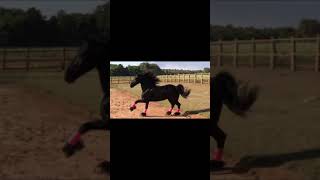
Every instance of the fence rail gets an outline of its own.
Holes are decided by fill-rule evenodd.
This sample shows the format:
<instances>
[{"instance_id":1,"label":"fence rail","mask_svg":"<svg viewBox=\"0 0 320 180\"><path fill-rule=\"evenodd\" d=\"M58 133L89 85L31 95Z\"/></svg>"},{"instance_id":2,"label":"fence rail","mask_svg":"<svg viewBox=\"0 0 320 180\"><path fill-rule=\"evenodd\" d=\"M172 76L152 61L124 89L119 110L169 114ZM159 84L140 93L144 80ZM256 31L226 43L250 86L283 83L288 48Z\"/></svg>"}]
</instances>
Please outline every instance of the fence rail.
<instances>
[{"instance_id":1,"label":"fence rail","mask_svg":"<svg viewBox=\"0 0 320 180\"><path fill-rule=\"evenodd\" d=\"M49 47L51 48L32 47L28 48L24 47L17 47L15 48L0 48L0 71L13 70L22 70L26 71L35 70L46 70L51 69L60 70L64 70L68 61L70 61L75 55L77 51L78 47Z\"/></svg>"},{"instance_id":2,"label":"fence rail","mask_svg":"<svg viewBox=\"0 0 320 180\"><path fill-rule=\"evenodd\" d=\"M213 61L213 65L218 67L221 66L230 65L235 67L242 66L248 66L253 68L261 66L268 67L271 69L280 68L287 68L294 72L297 68L302 69L312 69L317 72L319 72L320 60L320 36L312 38L295 38L293 37L285 39L269 39L255 40L257 39L246 40L220 41L222 40L211 42L211 60Z\"/></svg>"},{"instance_id":3,"label":"fence rail","mask_svg":"<svg viewBox=\"0 0 320 180\"><path fill-rule=\"evenodd\" d=\"M170 83L185 83L204 84L209 84L210 82L210 73L204 73L202 74L186 74L168 75L161 75L157 76L160 80L161 82ZM129 84L134 78L134 76L111 76L110 79L110 84Z\"/></svg>"}]
</instances>

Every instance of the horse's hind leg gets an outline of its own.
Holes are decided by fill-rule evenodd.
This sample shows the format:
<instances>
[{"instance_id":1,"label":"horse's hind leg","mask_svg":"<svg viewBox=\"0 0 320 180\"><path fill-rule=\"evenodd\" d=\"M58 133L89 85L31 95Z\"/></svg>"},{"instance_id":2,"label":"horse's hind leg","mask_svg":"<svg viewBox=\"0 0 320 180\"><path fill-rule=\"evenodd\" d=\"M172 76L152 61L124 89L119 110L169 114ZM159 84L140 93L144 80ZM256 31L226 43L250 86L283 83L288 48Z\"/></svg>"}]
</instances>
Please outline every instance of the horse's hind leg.
<instances>
[{"instance_id":1,"label":"horse's hind leg","mask_svg":"<svg viewBox=\"0 0 320 180\"><path fill-rule=\"evenodd\" d=\"M171 107L166 113L167 115L171 115L173 109L175 104L172 100L169 99L170 105L171 103Z\"/></svg>"},{"instance_id":2,"label":"horse's hind leg","mask_svg":"<svg viewBox=\"0 0 320 180\"><path fill-rule=\"evenodd\" d=\"M109 130L109 128L108 121L104 120L96 119L96 120L88 122L85 123L81 125L77 132L73 135L65 145L63 148L63 151L67 157L68 157L72 156L75 152L81 150L84 146L80 137L89 131L94 130Z\"/></svg>"},{"instance_id":3,"label":"horse's hind leg","mask_svg":"<svg viewBox=\"0 0 320 180\"><path fill-rule=\"evenodd\" d=\"M145 109L144 112L141 113L142 116L146 116L147 108L148 110L149 101L147 101L145 105Z\"/></svg>"},{"instance_id":4,"label":"horse's hind leg","mask_svg":"<svg viewBox=\"0 0 320 180\"><path fill-rule=\"evenodd\" d=\"M173 114L175 115L180 115L180 109L181 105L177 99L176 104L178 107L177 111Z\"/></svg>"}]
</instances>

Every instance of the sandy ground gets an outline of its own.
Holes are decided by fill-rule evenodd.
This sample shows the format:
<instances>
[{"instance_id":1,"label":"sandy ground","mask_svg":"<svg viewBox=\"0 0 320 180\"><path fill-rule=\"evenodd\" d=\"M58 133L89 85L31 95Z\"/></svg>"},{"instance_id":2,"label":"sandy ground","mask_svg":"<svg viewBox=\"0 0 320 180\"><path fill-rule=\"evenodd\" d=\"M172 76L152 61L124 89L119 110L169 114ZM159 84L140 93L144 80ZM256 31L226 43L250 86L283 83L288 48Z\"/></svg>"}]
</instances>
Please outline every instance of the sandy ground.
<instances>
[{"instance_id":1,"label":"sandy ground","mask_svg":"<svg viewBox=\"0 0 320 180\"><path fill-rule=\"evenodd\" d=\"M86 147L80 152L67 160L61 150L66 140L80 125L91 118L88 110L82 108L78 106L69 104L63 100L48 94L15 85L5 84L0 84L0 147L1 151L0 156L0 179L81 179L104 179L110 178L96 172L96 166L105 159L109 159L109 133L105 132L92 132L87 134L83 138Z\"/></svg>"},{"instance_id":2,"label":"sandy ground","mask_svg":"<svg viewBox=\"0 0 320 180\"><path fill-rule=\"evenodd\" d=\"M237 159L233 159L229 157L225 157L225 162L227 163L225 167L226 167L227 170L216 171L211 173L210 179L213 180L302 180L303 176L297 173L291 172L293 171L288 171L284 165L284 167L280 166L271 168L257 168L249 169L247 168L243 165L238 165L236 164L240 161Z\"/></svg>"},{"instance_id":3,"label":"sandy ground","mask_svg":"<svg viewBox=\"0 0 320 180\"><path fill-rule=\"evenodd\" d=\"M141 103L137 104L137 108L133 111L130 111L129 108L132 103L137 100L137 99L133 97L130 93L120 90L113 88L115 89L110 89L110 117L113 118L133 118L137 119L140 118L145 118L152 119L150 118L163 119L167 118L184 119L188 118L197 119L206 119L206 118L196 114L188 115L184 114L186 113L182 111L181 112L182 115L178 116L167 116L166 113L169 108L170 107L165 107L161 106L158 102L151 102L149 103L149 107L147 113L147 117L143 117L139 114L144 111L145 104ZM177 108L176 109L176 105L174 109L172 112L172 114L174 113Z\"/></svg>"},{"instance_id":4,"label":"sandy ground","mask_svg":"<svg viewBox=\"0 0 320 180\"><path fill-rule=\"evenodd\" d=\"M80 106L68 103L63 99L50 94L11 84L0 84L0 179L92 179L109 179L109 177L96 172L96 165L105 159L110 160L109 132L93 132L89 133L83 137L86 147L80 152L69 159L65 158L61 150L67 138L83 123L93 118L88 110ZM229 171L211 173L211 179L219 180L297 180L304 179L299 174L289 170L284 164L279 166L245 169L245 166L241 166L240 171L233 172ZM128 108L130 104L134 100L129 94L111 89L111 117L123 117L129 114L130 117L139 118L144 106L139 104L134 112L130 112ZM161 106L157 103L150 103L149 118L160 117L164 117L167 108ZM227 166L233 167L240 159L226 155ZM200 117L196 115L191 115L195 118Z\"/></svg>"}]
</instances>

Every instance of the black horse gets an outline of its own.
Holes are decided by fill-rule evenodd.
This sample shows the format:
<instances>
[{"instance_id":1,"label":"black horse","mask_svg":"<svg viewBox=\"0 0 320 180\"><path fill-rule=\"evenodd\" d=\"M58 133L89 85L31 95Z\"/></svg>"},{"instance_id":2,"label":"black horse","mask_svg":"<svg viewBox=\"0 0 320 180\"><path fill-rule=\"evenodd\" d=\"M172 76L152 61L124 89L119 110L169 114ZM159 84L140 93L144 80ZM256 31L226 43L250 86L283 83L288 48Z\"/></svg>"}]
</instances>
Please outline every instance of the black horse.
<instances>
[{"instance_id":1,"label":"black horse","mask_svg":"<svg viewBox=\"0 0 320 180\"><path fill-rule=\"evenodd\" d=\"M141 98L142 99L137 100L130 106L130 110L132 111L136 108L136 104L139 103L145 103L145 108L144 112L141 113L142 116L146 116L146 114L148 107L150 101L160 101L168 99L171 105L171 108L167 111L167 115L171 115L173 109L176 104L178 108L174 115L180 115L180 109L181 105L178 100L179 100L179 95L180 95L185 98L186 98L190 95L191 90L184 87L183 85L179 84L176 86L170 84L168 85L160 86L156 85L158 84L160 80L151 72L146 72L143 74L138 74L135 78L135 79L131 81L130 86L132 88L138 84L139 84L140 82L142 91Z\"/></svg>"},{"instance_id":2,"label":"black horse","mask_svg":"<svg viewBox=\"0 0 320 180\"><path fill-rule=\"evenodd\" d=\"M108 103L109 98L108 97L109 93L108 88L108 79L107 81L108 73L108 67L107 60L109 56L109 41L100 41L93 38L89 38L84 41L79 50L77 55L67 68L65 74L65 81L68 83L73 83L80 77L95 68L97 69L100 79L101 86L103 91L103 97L101 101L101 107L100 111L101 115L101 118L94 119L85 123L81 125L77 132L70 138L63 148L63 151L67 157L71 156L76 152L80 150L84 147L81 137L83 135L89 131L94 130L109 130L109 118L107 113ZM104 161L98 166L104 171L108 171L108 162Z\"/></svg>"},{"instance_id":3,"label":"black horse","mask_svg":"<svg viewBox=\"0 0 320 180\"><path fill-rule=\"evenodd\" d=\"M214 154L212 164L212 168L218 168L224 166L223 157L223 149L225 144L226 136L225 132L219 128L218 124L222 109L224 103L234 114L244 117L246 113L254 103L256 100L258 95L259 89L257 86L249 87L247 83L241 86L231 74L227 72L220 72L210 80L211 92L211 100L212 104L211 111L211 120L210 136L214 138L217 144L217 150Z\"/></svg>"}]
</instances>

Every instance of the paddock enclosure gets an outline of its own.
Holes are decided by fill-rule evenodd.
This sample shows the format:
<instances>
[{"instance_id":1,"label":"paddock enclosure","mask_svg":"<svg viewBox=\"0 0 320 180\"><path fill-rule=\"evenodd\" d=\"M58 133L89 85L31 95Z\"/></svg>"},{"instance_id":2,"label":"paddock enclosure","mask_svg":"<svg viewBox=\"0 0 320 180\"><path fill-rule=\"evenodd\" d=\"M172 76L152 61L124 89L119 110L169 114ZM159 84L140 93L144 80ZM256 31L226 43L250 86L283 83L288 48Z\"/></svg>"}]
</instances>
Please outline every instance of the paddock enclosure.
<instances>
[{"instance_id":1,"label":"paddock enclosure","mask_svg":"<svg viewBox=\"0 0 320 180\"><path fill-rule=\"evenodd\" d=\"M220 126L228 134L225 149L226 156L225 159L248 173L235 173L229 176L241 179L286 179L294 179L309 180L320 179L319 164L320 166L320 144L318 139L320 136L320 83L319 85L320 77L317 72L309 71L299 71L293 72L289 70L279 69L272 70L260 68L254 69L241 67L243 68L224 67L226 68L212 68L212 75L221 70L227 70L234 74L237 79L247 80L258 85L261 90L257 101L248 114L247 118L241 118L233 114L224 107L220 121ZM215 143L213 139L211 141L211 148L215 148ZM227 177L227 175L217 176L222 179Z\"/></svg>"},{"instance_id":2,"label":"paddock enclosure","mask_svg":"<svg viewBox=\"0 0 320 180\"><path fill-rule=\"evenodd\" d=\"M170 104L167 100L155 102L150 102L148 110L148 117L140 117L140 113L144 110L144 103L137 104L138 109L137 109L130 113L129 107L133 102L141 97L141 88L138 84L135 88L130 88L128 83L124 84L111 84L110 95L110 117L113 118L187 118L206 119L210 118L210 86L207 84L193 84L183 83L183 87L184 86L191 89L191 93L187 99L185 99L180 96L179 101L181 104L182 116L167 116L166 113L170 106ZM161 83L158 85L164 85L169 83ZM177 85L177 83L171 83L169 84ZM174 111L178 108L175 106Z\"/></svg>"},{"instance_id":3,"label":"paddock enclosure","mask_svg":"<svg viewBox=\"0 0 320 180\"><path fill-rule=\"evenodd\" d=\"M97 72L92 72L81 78L73 85L67 85L63 80L63 72L0 72L0 105L1 111L0 132L0 145L3 153L0 155L1 167L0 175L2 179L18 177L63 177L71 179L80 178L84 179L94 177L98 179L107 178L95 173L95 165L109 157L108 151L110 147L106 143L109 139L109 133L99 132L89 133L84 136L85 149L70 159L65 159L61 149L65 141L78 126L89 119L98 115L99 109L99 103L102 93L99 84ZM226 161L230 164L236 164L248 171L241 172L214 176L214 179L278 179L302 179L311 180L320 178L320 174L317 170L320 163L319 137L320 115L320 85L314 82L319 82L319 75L315 72L295 72L280 70L241 68L228 68L238 79L247 80L260 86L261 92L258 100L249 113L247 118L243 119L233 114L225 108L222 113L220 124L228 135L226 145ZM121 86L127 86L128 84L111 85L111 91L115 88L125 95L139 95L141 90L133 88L130 92L122 91ZM160 104L156 104L149 107L167 107ZM213 139L211 139L211 151L215 146ZM212 71L212 75L221 70L216 68ZM181 109L185 109L188 103L183 103ZM190 86L198 86L208 86L199 84Z\"/></svg>"},{"instance_id":4,"label":"paddock enclosure","mask_svg":"<svg viewBox=\"0 0 320 180\"><path fill-rule=\"evenodd\" d=\"M312 71L319 72L320 68L320 36L315 37L303 38L297 38L293 37L289 38L273 39L262 39L240 40L222 41L220 40L211 42L211 59L215 67L225 66L258 68L281 69L288 69L292 71Z\"/></svg>"},{"instance_id":5,"label":"paddock enclosure","mask_svg":"<svg viewBox=\"0 0 320 180\"><path fill-rule=\"evenodd\" d=\"M181 84L185 87L191 89L191 92L187 100L180 96L179 101L181 104L182 116L166 116L165 114L167 110L170 106L170 104L167 100L155 102L150 102L148 110L150 115L149 118L197 118L206 119L210 118L210 73L202 73L200 74L188 74L166 75L160 75L156 76L161 80L159 86L170 84L176 85ZM139 114L143 111L144 103L137 104L138 108L135 111L131 112L129 110L130 105L136 100L140 98L142 91L140 85L130 89L129 83L134 79L134 76L110 76L110 118L141 118ZM177 108L175 105L175 109Z\"/></svg>"},{"instance_id":6,"label":"paddock enclosure","mask_svg":"<svg viewBox=\"0 0 320 180\"><path fill-rule=\"evenodd\" d=\"M18 69L11 69L16 65L4 63L6 68L2 68L3 62L0 55L0 146L1 150L0 159L0 179L9 179L25 177L31 179L41 178L72 179L103 179L110 178L95 173L95 166L104 159L109 159L109 133L99 132L89 133L83 137L86 146L84 150L69 159L65 158L61 150L67 138L83 123L99 114L99 105L102 91L99 85L98 74L94 71L80 78L75 84L69 85L64 82L62 69L63 56L54 55L58 57L54 64L55 68L45 68L35 69L32 62L27 72L27 61L22 61ZM320 145L319 141L320 133L320 79L319 72L315 72L314 66L316 61L315 51L308 48L301 48L296 44L296 51L303 51L311 56L305 62L308 68L300 68L299 62L304 66L303 58L295 57L296 68L292 72L289 55L283 60L284 66L278 65L282 59L275 60L275 67L270 69L270 56L261 59L256 56L254 68L250 67L251 54L237 59L238 64L234 68L233 57L222 57L222 66L216 66L218 58L214 53L212 61L211 76L222 70L228 70L234 74L237 79L251 82L260 86L261 91L257 101L250 111L247 118L241 118L231 113L228 109L224 108L221 116L220 125L228 135L225 150L225 160L231 165L235 164L244 171L227 174L216 175L213 179L257 179L261 180L280 179L315 180L320 178ZM206 109L208 106L203 99L208 99L209 85L198 80L194 83L192 81L181 83L192 89L190 99L182 99L182 110L186 111ZM110 85L110 92L120 93L125 98L135 99L140 96L141 90L139 86L128 90L128 82L120 83L116 81ZM161 102L154 104L150 104L150 108L156 107L163 117L169 105ZM200 112L195 116L208 117L207 112ZM211 152L215 147L215 141L211 139ZM161 84L178 84L178 82L161 82ZM120 104L129 103L121 99ZM129 114L129 106L127 108L125 113ZM47 66L46 62L39 62L43 65ZM234 50L231 45L229 53ZM138 108L134 113L140 113Z\"/></svg>"},{"instance_id":7,"label":"paddock enclosure","mask_svg":"<svg viewBox=\"0 0 320 180\"><path fill-rule=\"evenodd\" d=\"M31 71L41 71L45 70L58 71L64 70L68 62L72 60L76 54L78 47L0 47L0 71L12 70Z\"/></svg>"},{"instance_id":8,"label":"paddock enclosure","mask_svg":"<svg viewBox=\"0 0 320 180\"><path fill-rule=\"evenodd\" d=\"M167 75L160 75L156 76L160 79L161 82L166 83L184 83L203 84L210 84L210 73L197 73L193 74L185 74ZM134 78L134 76L111 76L110 79L110 84L129 84Z\"/></svg>"},{"instance_id":9,"label":"paddock enclosure","mask_svg":"<svg viewBox=\"0 0 320 180\"><path fill-rule=\"evenodd\" d=\"M63 73L51 72L0 72L0 147L1 151L0 158L0 179L6 180L17 179L82 179L89 180L93 179L102 180L109 179L109 177L98 173L96 166L105 159L110 160L109 148L109 132L98 131L86 134L83 138L86 147L80 152L67 160L62 151L62 147L71 134L74 133L81 124L98 115L98 106L101 94L99 84L95 75L80 79L78 83L70 86L63 81ZM80 87L84 91L76 91ZM86 88L89 84L91 88Z\"/></svg>"}]
</instances>

